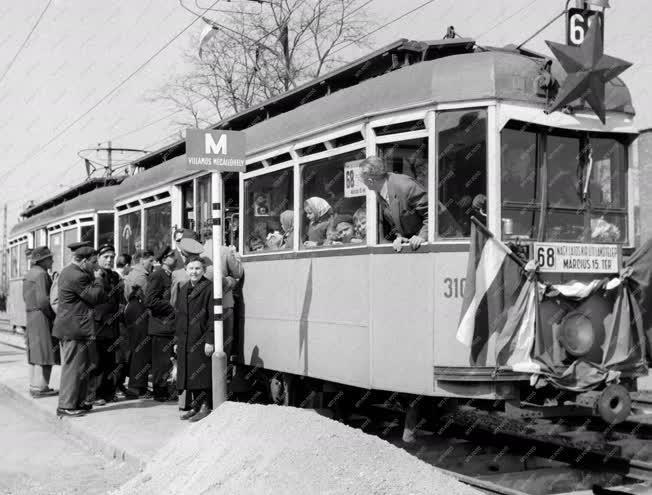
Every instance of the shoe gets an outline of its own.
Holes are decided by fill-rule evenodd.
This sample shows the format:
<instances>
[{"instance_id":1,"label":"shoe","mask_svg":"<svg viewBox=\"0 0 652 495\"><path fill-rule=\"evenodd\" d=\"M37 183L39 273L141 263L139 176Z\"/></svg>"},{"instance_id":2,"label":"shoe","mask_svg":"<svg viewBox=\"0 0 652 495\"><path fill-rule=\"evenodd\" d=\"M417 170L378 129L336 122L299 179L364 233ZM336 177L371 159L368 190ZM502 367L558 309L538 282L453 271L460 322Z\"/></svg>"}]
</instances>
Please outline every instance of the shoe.
<instances>
[{"instance_id":1,"label":"shoe","mask_svg":"<svg viewBox=\"0 0 652 495\"><path fill-rule=\"evenodd\" d=\"M141 394L139 394L138 398L141 399L153 399L154 397L153 393L151 391L147 390L147 391Z\"/></svg>"},{"instance_id":2,"label":"shoe","mask_svg":"<svg viewBox=\"0 0 652 495\"><path fill-rule=\"evenodd\" d=\"M190 422L197 422L203 419L209 415L212 411L212 410L208 408L205 404L203 404L198 412L189 419Z\"/></svg>"},{"instance_id":3,"label":"shoe","mask_svg":"<svg viewBox=\"0 0 652 495\"><path fill-rule=\"evenodd\" d=\"M158 396L153 396L153 400L159 402L166 402L170 399L169 398L168 396L164 396L156 395Z\"/></svg>"},{"instance_id":4,"label":"shoe","mask_svg":"<svg viewBox=\"0 0 652 495\"><path fill-rule=\"evenodd\" d=\"M188 420L194 416L198 414L199 411L195 410L196 409L191 409L180 416L180 419L183 420Z\"/></svg>"},{"instance_id":5,"label":"shoe","mask_svg":"<svg viewBox=\"0 0 652 495\"><path fill-rule=\"evenodd\" d=\"M114 401L118 401L125 400L128 398L127 394L123 391L121 390L117 390L114 397Z\"/></svg>"},{"instance_id":6,"label":"shoe","mask_svg":"<svg viewBox=\"0 0 652 495\"><path fill-rule=\"evenodd\" d=\"M86 411L78 409L69 409L57 408L56 413L57 411L57 416L62 417L80 417L85 415Z\"/></svg>"},{"instance_id":7,"label":"shoe","mask_svg":"<svg viewBox=\"0 0 652 495\"><path fill-rule=\"evenodd\" d=\"M85 402L79 406L79 409L84 411L88 411L92 410L93 406L91 403Z\"/></svg>"},{"instance_id":8,"label":"shoe","mask_svg":"<svg viewBox=\"0 0 652 495\"><path fill-rule=\"evenodd\" d=\"M48 389L39 390L35 389L30 389L30 394L32 398L39 398L56 396L60 393L56 390Z\"/></svg>"},{"instance_id":9,"label":"shoe","mask_svg":"<svg viewBox=\"0 0 652 495\"><path fill-rule=\"evenodd\" d=\"M99 398L101 399L97 399L94 401L92 403L93 406L103 406L107 404L106 400Z\"/></svg>"}]
</instances>

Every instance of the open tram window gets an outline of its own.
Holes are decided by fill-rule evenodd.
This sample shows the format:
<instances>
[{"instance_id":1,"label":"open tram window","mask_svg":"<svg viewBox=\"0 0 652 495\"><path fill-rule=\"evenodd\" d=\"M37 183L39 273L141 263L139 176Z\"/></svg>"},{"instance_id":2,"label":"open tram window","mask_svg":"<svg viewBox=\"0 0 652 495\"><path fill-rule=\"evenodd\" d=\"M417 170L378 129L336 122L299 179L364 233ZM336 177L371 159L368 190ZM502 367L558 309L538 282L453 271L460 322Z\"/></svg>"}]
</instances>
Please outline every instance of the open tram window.
<instances>
[{"instance_id":1,"label":"open tram window","mask_svg":"<svg viewBox=\"0 0 652 495\"><path fill-rule=\"evenodd\" d=\"M239 251L239 202L240 198L239 183L239 173L235 172L227 172L222 174L223 186L224 191L222 208L224 221L224 244L228 246L235 246L236 250Z\"/></svg>"},{"instance_id":2,"label":"open tram window","mask_svg":"<svg viewBox=\"0 0 652 495\"><path fill-rule=\"evenodd\" d=\"M194 189L193 180L184 183L180 186L181 190L181 198L182 220L182 227L187 229L194 230L195 226L194 201Z\"/></svg>"},{"instance_id":3,"label":"open tram window","mask_svg":"<svg viewBox=\"0 0 652 495\"><path fill-rule=\"evenodd\" d=\"M250 253L278 250L289 250L293 249L294 202L293 169L289 167L271 173L247 179L244 183L245 202L244 223L244 253Z\"/></svg>"},{"instance_id":4,"label":"open tram window","mask_svg":"<svg viewBox=\"0 0 652 495\"><path fill-rule=\"evenodd\" d=\"M384 161L388 172L396 174L407 175L416 181L424 190L428 190L428 138L413 139L378 145L378 154ZM393 240L389 234L391 230L391 226L381 213L379 215L379 242L391 242ZM379 208L379 212L383 210Z\"/></svg>"},{"instance_id":5,"label":"open tram window","mask_svg":"<svg viewBox=\"0 0 652 495\"><path fill-rule=\"evenodd\" d=\"M358 245L366 243L366 187L355 180L355 169L365 157L364 149L330 157L303 165L302 170L302 207L300 239L302 248L312 248L322 246Z\"/></svg>"},{"instance_id":6,"label":"open tram window","mask_svg":"<svg viewBox=\"0 0 652 495\"><path fill-rule=\"evenodd\" d=\"M589 133L548 128L520 122L512 121L501 132L502 151L501 156L503 238L517 237L553 241L590 242L627 242L627 168L626 145L622 140L603 135L597 136ZM541 183L543 177L547 177L545 184Z\"/></svg>"},{"instance_id":7,"label":"open tram window","mask_svg":"<svg viewBox=\"0 0 652 495\"><path fill-rule=\"evenodd\" d=\"M454 238L470 236L471 223L470 219L474 214L480 221L485 221L487 150L487 112L483 109L466 109L462 110L444 111L436 113L436 122L438 153L438 202L437 207L438 233L441 238Z\"/></svg>"},{"instance_id":8,"label":"open tram window","mask_svg":"<svg viewBox=\"0 0 652 495\"><path fill-rule=\"evenodd\" d=\"M95 230L93 225L86 225L81 227L81 241L86 241L91 242L94 246L95 242L94 237L95 236L94 231ZM98 246L102 246L102 243L99 243Z\"/></svg>"},{"instance_id":9,"label":"open tram window","mask_svg":"<svg viewBox=\"0 0 652 495\"><path fill-rule=\"evenodd\" d=\"M208 220L211 216L212 209L211 200L211 175L209 174L197 179L196 187L197 193L195 213L196 225L195 229L199 235L201 243L205 241L207 236L210 237L210 232L212 227Z\"/></svg>"}]
</instances>

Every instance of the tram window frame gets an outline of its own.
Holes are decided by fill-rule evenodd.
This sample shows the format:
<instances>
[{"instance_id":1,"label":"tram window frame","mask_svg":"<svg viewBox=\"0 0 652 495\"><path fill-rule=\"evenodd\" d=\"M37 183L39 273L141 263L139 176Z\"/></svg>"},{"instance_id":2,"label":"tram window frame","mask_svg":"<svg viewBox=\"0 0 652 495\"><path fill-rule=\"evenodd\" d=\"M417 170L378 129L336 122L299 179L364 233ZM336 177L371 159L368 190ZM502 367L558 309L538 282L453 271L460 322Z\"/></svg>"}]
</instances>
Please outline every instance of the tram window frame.
<instances>
[{"instance_id":1,"label":"tram window frame","mask_svg":"<svg viewBox=\"0 0 652 495\"><path fill-rule=\"evenodd\" d=\"M120 212L117 216L117 224L118 230L117 234L118 244L117 248L118 252L132 255L139 250L142 249L143 243L143 207L135 207ZM137 215L139 218L138 237L134 236L132 231L132 236L134 239L134 248L131 252L127 246L123 245L122 233L124 226L120 224L124 217L129 215Z\"/></svg>"},{"instance_id":2,"label":"tram window frame","mask_svg":"<svg viewBox=\"0 0 652 495\"><path fill-rule=\"evenodd\" d=\"M156 254L160 252L171 243L172 229L172 205L171 201L160 201L155 204L151 203L147 204L143 209L143 212L141 220L141 226L143 241L143 249L150 250ZM154 210L160 210L167 207L167 211L166 213L169 219L169 224L165 230L168 233L161 238L156 240L159 245L151 245L150 230L150 216Z\"/></svg>"},{"instance_id":3,"label":"tram window frame","mask_svg":"<svg viewBox=\"0 0 652 495\"><path fill-rule=\"evenodd\" d=\"M491 126L489 120L489 108L485 106L467 107L437 110L435 114L434 137L436 154L435 159L435 195L436 201L434 210L435 220L435 226L434 239L439 242L463 240L470 239L470 216L484 213L473 208L473 201L482 194L488 202L488 183L489 167L493 161L489 155ZM456 203L459 213L463 209L464 216L458 219L449 211L450 202L442 192L448 181L449 173L444 173L443 168L444 164L443 160L451 150L450 145L442 148L442 133L458 128L467 135L480 121L484 121L484 164L474 173L467 180L464 184L465 191L469 192L470 185L474 184L478 174L483 177L477 192L473 192L462 197ZM459 114L458 125L442 130L441 119L446 115ZM455 235L442 235L442 227L445 223L443 217L449 217L457 229ZM462 119L466 114L479 113L483 117L477 119L470 125L465 128L460 127ZM472 153L476 157L476 147L482 145L478 142L473 146L464 146L472 149L463 158L468 161ZM460 201L467 196L472 200L468 203ZM461 234L456 233L463 229Z\"/></svg>"},{"instance_id":4,"label":"tram window frame","mask_svg":"<svg viewBox=\"0 0 652 495\"><path fill-rule=\"evenodd\" d=\"M307 199L305 189L306 182L305 175L308 170L331 165L331 161L337 161L342 167L342 174L331 179L331 183L341 177L343 189L344 187L344 166L347 162L361 160L366 157L366 143L363 141L342 147L330 150L300 160L299 171L299 188L298 195L299 199L298 216L295 211L295 231L298 227L299 244L294 248L304 252L326 249L358 248L370 245L368 234L362 242L352 242L342 243L326 238L321 244L313 245L306 236L309 223L306 216L304 205ZM342 196L335 206L328 200L332 213L332 217L329 221L336 218L338 214L354 216L357 212L364 208L367 216L366 208L367 204L367 191L363 195L346 198L344 190ZM350 207L343 212L339 211L342 204L347 202L347 198L350 205L360 201L361 205L355 208Z\"/></svg>"},{"instance_id":5,"label":"tram window frame","mask_svg":"<svg viewBox=\"0 0 652 495\"><path fill-rule=\"evenodd\" d=\"M293 161L271 170L265 170L243 178L243 200L244 210L241 214L243 229L243 244L240 248L243 255L253 255L286 253L294 251L294 231L291 237L287 237L285 243L291 240L291 245L283 247L277 243L282 242L283 233L280 221L280 214L288 210L293 211L293 229L296 229L297 213L294 207L294 198L296 193L294 185L295 170ZM258 245L261 249L251 250L251 243L255 233L252 229L253 219L257 217L266 220L259 220L259 226L265 221L265 241L259 236ZM264 197L268 206L268 215L255 213L255 208L256 197ZM273 191L282 189L282 182L286 182L288 196L279 204L278 199L273 197ZM259 182L263 182L262 187Z\"/></svg>"},{"instance_id":6,"label":"tram window frame","mask_svg":"<svg viewBox=\"0 0 652 495\"><path fill-rule=\"evenodd\" d=\"M629 241L629 192L628 187L629 165L629 144L632 138L626 135L588 131L577 131L558 128L551 128L525 122L512 120L501 129L501 143L504 131L536 133L537 149L535 157L536 175L540 177L548 176L545 185L540 179L536 185L534 201L523 203L506 201L501 197L502 224L501 233L503 239L527 239L543 241L622 244L626 246ZM550 137L578 140L577 159L583 186L588 166L587 143L598 141L612 141L617 145L618 161L615 166L620 168L620 179L616 181L621 203L617 206L593 205L590 199L594 187L593 177L596 173L596 159L589 180L588 195L589 201L584 201L578 196L578 205L550 205L547 190L544 197L543 188L548 186L551 179L549 175ZM577 226L582 230L581 236L569 236L556 229L559 235L552 237L549 220L552 215L563 215L582 216L582 224ZM522 214L532 214L533 221L529 234L504 232L507 224L514 225L514 221L505 212L515 212L518 208ZM607 238L601 239L593 236L598 228L598 220L610 218L614 221L601 224L607 235L614 235L616 231L610 227L617 227L620 234L619 239ZM502 181L505 159L504 154L505 150L501 150L500 172ZM545 217L541 219L541 214L544 209L542 202L545 198ZM611 187L615 184L612 178Z\"/></svg>"}]
</instances>

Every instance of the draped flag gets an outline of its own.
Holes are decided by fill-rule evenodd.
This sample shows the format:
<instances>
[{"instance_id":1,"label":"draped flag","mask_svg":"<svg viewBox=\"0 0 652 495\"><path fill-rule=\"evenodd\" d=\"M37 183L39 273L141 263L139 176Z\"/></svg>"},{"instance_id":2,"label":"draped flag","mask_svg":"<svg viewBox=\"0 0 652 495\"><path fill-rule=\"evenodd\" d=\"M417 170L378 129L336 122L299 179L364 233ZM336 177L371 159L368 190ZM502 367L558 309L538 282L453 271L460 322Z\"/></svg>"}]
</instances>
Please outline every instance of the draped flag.
<instances>
[{"instance_id":1,"label":"draped flag","mask_svg":"<svg viewBox=\"0 0 652 495\"><path fill-rule=\"evenodd\" d=\"M472 223L471 242L467 271L466 284L461 316L456 336L457 340L471 348L471 364L480 366L486 365L489 339L494 332L500 332L507 322L509 310L516 303L525 280L521 266L514 258L509 248L495 238L484 228ZM519 328L514 319L521 320L524 312L530 305L526 303L520 305L521 313L512 313L511 317L514 330Z\"/></svg>"},{"instance_id":2,"label":"draped flag","mask_svg":"<svg viewBox=\"0 0 652 495\"><path fill-rule=\"evenodd\" d=\"M207 24L200 35L199 52L199 58L202 58L203 49L206 44L216 35L218 31L218 27L212 22L208 19L202 16L202 20Z\"/></svg>"}]
</instances>

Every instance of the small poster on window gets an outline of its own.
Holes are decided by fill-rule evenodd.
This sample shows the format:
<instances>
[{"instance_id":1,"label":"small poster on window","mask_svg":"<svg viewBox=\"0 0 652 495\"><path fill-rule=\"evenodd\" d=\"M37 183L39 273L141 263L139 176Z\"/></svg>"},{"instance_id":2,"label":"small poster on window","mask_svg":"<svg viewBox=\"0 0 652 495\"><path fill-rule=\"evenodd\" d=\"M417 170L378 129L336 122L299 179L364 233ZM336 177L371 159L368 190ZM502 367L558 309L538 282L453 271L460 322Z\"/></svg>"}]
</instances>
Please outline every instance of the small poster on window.
<instances>
[{"instance_id":1,"label":"small poster on window","mask_svg":"<svg viewBox=\"0 0 652 495\"><path fill-rule=\"evenodd\" d=\"M366 196L367 189L362 180L361 175L361 170L360 166L363 160L353 160L345 163L344 170L344 194L346 198Z\"/></svg>"},{"instance_id":2,"label":"small poster on window","mask_svg":"<svg viewBox=\"0 0 652 495\"><path fill-rule=\"evenodd\" d=\"M261 217L270 216L270 212L271 210L270 206L271 202L271 196L269 192L255 192L254 195L254 217Z\"/></svg>"}]
</instances>

